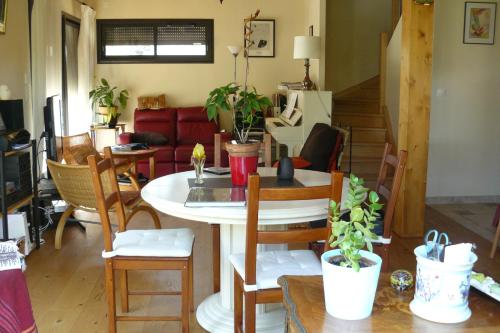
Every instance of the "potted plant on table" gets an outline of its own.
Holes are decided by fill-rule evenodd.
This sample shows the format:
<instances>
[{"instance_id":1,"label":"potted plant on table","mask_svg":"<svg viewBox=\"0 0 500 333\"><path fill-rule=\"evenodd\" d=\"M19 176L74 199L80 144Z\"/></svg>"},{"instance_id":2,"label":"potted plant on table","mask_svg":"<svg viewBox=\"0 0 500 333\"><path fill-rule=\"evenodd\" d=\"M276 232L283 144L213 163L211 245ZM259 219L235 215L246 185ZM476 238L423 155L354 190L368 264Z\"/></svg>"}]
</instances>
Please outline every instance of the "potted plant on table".
<instances>
[{"instance_id":1,"label":"potted plant on table","mask_svg":"<svg viewBox=\"0 0 500 333\"><path fill-rule=\"evenodd\" d=\"M245 37L246 41L245 45L244 55L246 59L245 66L245 75L243 87L234 82L215 89L209 93L205 106L209 120L217 121L218 110L226 112L233 111L233 116L234 140L230 143L226 143L226 150L229 152L232 181L234 185L246 185L248 177L248 173L255 172L257 167L260 142L251 141L248 137L251 129L259 119L258 112L262 112L272 105L271 101L268 97L258 94L255 88L248 87L249 60L248 53L249 49L254 43L251 39L252 32L251 27L251 23L260 15L258 11L245 20Z\"/></svg>"},{"instance_id":2,"label":"potted plant on table","mask_svg":"<svg viewBox=\"0 0 500 333\"><path fill-rule=\"evenodd\" d=\"M98 107L99 111L96 113L107 116L107 121L109 128L115 128L120 114L118 111L118 104L123 110L126 106L129 95L127 90L124 89L118 92L115 90L119 89L115 86L111 87L106 79L102 78L95 88L89 92L89 99L91 100L93 107Z\"/></svg>"},{"instance_id":3,"label":"potted plant on table","mask_svg":"<svg viewBox=\"0 0 500 333\"><path fill-rule=\"evenodd\" d=\"M371 239L378 238L372 231L382 205L376 192L370 192L367 197L368 188L363 187L364 180L351 174L348 195L344 204L347 211L341 215L339 202L330 201L330 207L329 222L331 223L332 233L329 243L332 248L338 247L338 249L327 251L321 257L323 276L326 309L329 314L340 319L353 320L366 318L371 314L380 272L382 260L378 255L374 254ZM366 247L369 251L362 250Z\"/></svg>"}]
</instances>

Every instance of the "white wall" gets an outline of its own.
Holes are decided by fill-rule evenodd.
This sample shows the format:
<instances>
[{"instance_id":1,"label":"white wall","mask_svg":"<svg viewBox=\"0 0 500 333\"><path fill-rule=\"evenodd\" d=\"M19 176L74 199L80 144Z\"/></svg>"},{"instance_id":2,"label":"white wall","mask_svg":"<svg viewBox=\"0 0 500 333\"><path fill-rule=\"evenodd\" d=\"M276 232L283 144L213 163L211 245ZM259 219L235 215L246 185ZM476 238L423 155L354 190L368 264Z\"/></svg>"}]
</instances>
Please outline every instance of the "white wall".
<instances>
[{"instance_id":1,"label":"white wall","mask_svg":"<svg viewBox=\"0 0 500 333\"><path fill-rule=\"evenodd\" d=\"M391 128L394 139L397 143L398 133L399 116L400 96L401 52L402 24L402 20L400 20L392 36L387 49L386 87L386 104L391 121Z\"/></svg>"},{"instance_id":2,"label":"white wall","mask_svg":"<svg viewBox=\"0 0 500 333\"><path fill-rule=\"evenodd\" d=\"M477 45L463 44L464 0L441 0L434 3L436 7L433 76L433 94L432 98L427 197L469 196L500 196L500 16L499 12L496 17L496 38L495 45Z\"/></svg>"},{"instance_id":3,"label":"white wall","mask_svg":"<svg viewBox=\"0 0 500 333\"><path fill-rule=\"evenodd\" d=\"M174 106L203 105L211 89L231 82L233 75L233 63L232 56L227 49L227 45L243 45L243 19L258 9L262 10L259 18L276 19L276 58L250 58L250 70L249 83L255 86L258 92L269 96L274 93L279 82L284 81L301 81L304 76L304 62L293 59L293 36L306 35L309 22L309 10L307 10L311 0L227 0L221 5L217 0L144 0L139 7L136 0L103 0L98 2L97 13L98 19L111 18L214 18L215 52L215 64L97 64L97 77L105 77L118 87L128 89L131 95L127 109L119 120L126 122L128 130L132 130L133 109L137 106L137 97L142 95L167 94L167 105ZM243 56L238 57L238 79L241 83L243 77ZM231 128L230 114L225 113L221 118L223 128Z\"/></svg>"},{"instance_id":4,"label":"white wall","mask_svg":"<svg viewBox=\"0 0 500 333\"><path fill-rule=\"evenodd\" d=\"M379 74L380 40L380 32L391 32L391 16L392 0L327 0L327 18L326 27L327 31L326 42L326 90L338 92L367 80Z\"/></svg>"}]
</instances>

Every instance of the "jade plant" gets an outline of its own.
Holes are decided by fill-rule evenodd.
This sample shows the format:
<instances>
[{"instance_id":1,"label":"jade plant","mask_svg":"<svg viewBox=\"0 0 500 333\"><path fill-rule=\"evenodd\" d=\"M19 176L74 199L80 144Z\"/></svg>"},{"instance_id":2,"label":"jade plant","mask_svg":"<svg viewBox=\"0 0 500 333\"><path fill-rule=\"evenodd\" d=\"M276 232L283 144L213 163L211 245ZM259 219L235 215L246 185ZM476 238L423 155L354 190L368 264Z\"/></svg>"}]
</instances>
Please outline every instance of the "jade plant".
<instances>
[{"instance_id":1,"label":"jade plant","mask_svg":"<svg viewBox=\"0 0 500 333\"><path fill-rule=\"evenodd\" d=\"M380 215L379 212L383 206L379 201L379 197L376 192L372 191L367 195L369 190L363 186L364 180L351 174L349 184L349 191L344 206L348 211L341 215L340 208L340 204L334 201L330 201L330 210L329 219L331 224L332 232L329 242L332 248L338 247L343 258L339 266L346 267L350 267L357 272L360 270L360 262L362 258L360 251L366 247L370 252L374 252L371 240L378 237L372 232L375 226L375 222Z\"/></svg>"},{"instance_id":2,"label":"jade plant","mask_svg":"<svg viewBox=\"0 0 500 333\"><path fill-rule=\"evenodd\" d=\"M244 84L241 86L234 82L228 84L217 88L211 91L206 101L205 106L209 120L217 120L218 110L228 112L233 110L233 115L232 119L235 135L237 140L242 143L246 143L250 130L259 119L258 112L264 112L268 107L272 106L272 102L268 97L258 94L255 88L250 88L248 84L249 64L249 48L256 43L251 38L253 32L251 25L259 15L260 11L258 10L245 20L245 47L244 51L245 63L245 73Z\"/></svg>"}]
</instances>

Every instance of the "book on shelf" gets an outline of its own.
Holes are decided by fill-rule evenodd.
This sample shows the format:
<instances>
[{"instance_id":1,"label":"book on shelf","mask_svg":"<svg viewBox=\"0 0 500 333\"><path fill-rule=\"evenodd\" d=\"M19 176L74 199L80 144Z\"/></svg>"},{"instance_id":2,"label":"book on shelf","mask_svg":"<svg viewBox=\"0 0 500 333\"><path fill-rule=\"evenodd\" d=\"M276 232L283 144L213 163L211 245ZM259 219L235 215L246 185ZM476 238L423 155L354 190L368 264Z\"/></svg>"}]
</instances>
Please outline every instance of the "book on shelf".
<instances>
[{"instance_id":1,"label":"book on shelf","mask_svg":"<svg viewBox=\"0 0 500 333\"><path fill-rule=\"evenodd\" d=\"M282 82L278 85L277 89L281 91L292 90L303 90L304 88L303 82Z\"/></svg>"},{"instance_id":2,"label":"book on shelf","mask_svg":"<svg viewBox=\"0 0 500 333\"><path fill-rule=\"evenodd\" d=\"M218 188L196 187L191 188L185 203L185 207L244 207L246 204L246 199L245 188Z\"/></svg>"}]
</instances>

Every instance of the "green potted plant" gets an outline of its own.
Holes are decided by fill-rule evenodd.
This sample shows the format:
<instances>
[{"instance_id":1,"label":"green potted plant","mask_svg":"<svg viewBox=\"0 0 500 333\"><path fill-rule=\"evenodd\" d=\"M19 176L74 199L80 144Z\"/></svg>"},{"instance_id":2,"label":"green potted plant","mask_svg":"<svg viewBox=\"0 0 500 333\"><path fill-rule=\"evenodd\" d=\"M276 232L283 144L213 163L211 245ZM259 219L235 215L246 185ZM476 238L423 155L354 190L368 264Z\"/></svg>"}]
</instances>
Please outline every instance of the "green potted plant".
<instances>
[{"instance_id":1,"label":"green potted plant","mask_svg":"<svg viewBox=\"0 0 500 333\"><path fill-rule=\"evenodd\" d=\"M251 24L257 17L260 11L258 11L245 20L245 38L246 40L244 53L245 59L245 75L243 87L234 82L218 88L210 92L205 104L205 107L209 120L217 121L218 111L233 112L232 116L234 133L234 141L230 143L226 143L226 150L229 152L232 181L234 185L246 185L247 181L248 173L255 172L257 167L260 142L253 142L248 138L250 130L255 124L259 118L258 113L263 112L273 104L268 97L258 94L255 88L248 87L249 60L248 53L249 49L254 43L251 38L252 33Z\"/></svg>"},{"instance_id":2,"label":"green potted plant","mask_svg":"<svg viewBox=\"0 0 500 333\"><path fill-rule=\"evenodd\" d=\"M120 114L118 111L118 104L123 110L126 106L129 95L127 90L124 89L118 92L116 86L111 87L106 79L102 78L95 88L89 92L89 98L91 101L94 108L98 107L98 112L96 113L107 116L107 121L109 128L114 128L116 125Z\"/></svg>"},{"instance_id":3,"label":"green potted plant","mask_svg":"<svg viewBox=\"0 0 500 333\"><path fill-rule=\"evenodd\" d=\"M341 216L340 203L330 201L329 223L331 223L332 233L329 243L332 248L339 248L325 252L321 257L326 307L328 313L335 317L348 320L356 320L366 318L371 314L380 272L382 260L378 255L374 254L371 240L378 238L373 232L376 219L380 216L379 212L383 205L379 203L379 197L376 192L371 192L367 195L368 189L363 186L364 180L351 174L348 194L342 208L346 209ZM363 250L366 246L369 251Z\"/></svg>"}]
</instances>

